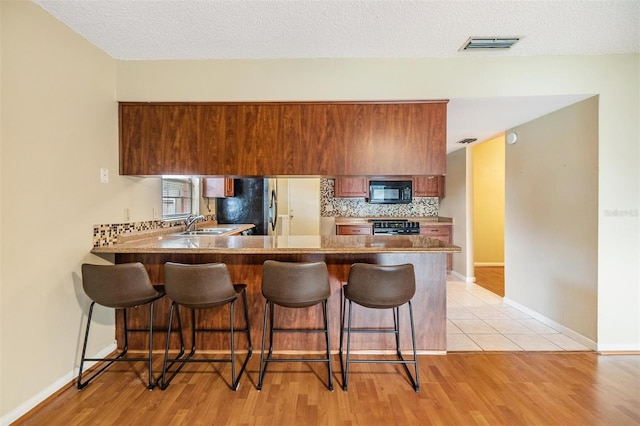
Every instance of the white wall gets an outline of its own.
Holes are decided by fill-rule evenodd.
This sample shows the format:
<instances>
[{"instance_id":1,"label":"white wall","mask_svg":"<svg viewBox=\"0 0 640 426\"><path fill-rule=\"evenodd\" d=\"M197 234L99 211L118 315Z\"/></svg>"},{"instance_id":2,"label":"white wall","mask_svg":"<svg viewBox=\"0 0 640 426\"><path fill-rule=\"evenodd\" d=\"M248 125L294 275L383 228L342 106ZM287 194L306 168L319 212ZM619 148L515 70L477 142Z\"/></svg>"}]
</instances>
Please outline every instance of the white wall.
<instances>
[{"instance_id":1,"label":"white wall","mask_svg":"<svg viewBox=\"0 0 640 426\"><path fill-rule=\"evenodd\" d=\"M547 318L580 334L593 342L597 342L598 306L598 282L597 278L598 260L598 142L597 138L598 118L598 97L593 97L510 130L518 134L517 143L506 146L505 227L505 299L526 307ZM601 282L600 286L606 286L609 282Z\"/></svg>"},{"instance_id":2,"label":"white wall","mask_svg":"<svg viewBox=\"0 0 640 426\"><path fill-rule=\"evenodd\" d=\"M90 254L93 224L124 222L124 208L130 208L132 220L151 220L152 206L160 207L158 179L118 177L118 145L115 61L71 31L31 2L9 2L1 1L1 23L1 163L0 284L1 292L0 327L1 333L0 396L2 423L7 423L71 380L77 367L88 303L81 288L80 267L82 262L106 262ZM114 341L113 314L106 309L96 313L98 324L90 352L95 353ZM109 168L110 184L100 184L99 168Z\"/></svg>"}]
</instances>

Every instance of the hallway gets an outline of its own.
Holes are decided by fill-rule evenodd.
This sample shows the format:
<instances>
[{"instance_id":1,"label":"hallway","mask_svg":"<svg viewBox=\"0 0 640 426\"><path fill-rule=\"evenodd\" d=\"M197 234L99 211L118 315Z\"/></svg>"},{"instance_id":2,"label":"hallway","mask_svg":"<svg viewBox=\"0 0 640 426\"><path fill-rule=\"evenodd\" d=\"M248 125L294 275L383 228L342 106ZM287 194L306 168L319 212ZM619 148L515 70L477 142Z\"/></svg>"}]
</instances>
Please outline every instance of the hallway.
<instances>
[{"instance_id":1,"label":"hallway","mask_svg":"<svg viewBox=\"0 0 640 426\"><path fill-rule=\"evenodd\" d=\"M501 297L473 283L466 283L448 274L447 279L447 348L448 352L463 351L588 351L591 350L580 343L524 313L504 303Z\"/></svg>"}]
</instances>

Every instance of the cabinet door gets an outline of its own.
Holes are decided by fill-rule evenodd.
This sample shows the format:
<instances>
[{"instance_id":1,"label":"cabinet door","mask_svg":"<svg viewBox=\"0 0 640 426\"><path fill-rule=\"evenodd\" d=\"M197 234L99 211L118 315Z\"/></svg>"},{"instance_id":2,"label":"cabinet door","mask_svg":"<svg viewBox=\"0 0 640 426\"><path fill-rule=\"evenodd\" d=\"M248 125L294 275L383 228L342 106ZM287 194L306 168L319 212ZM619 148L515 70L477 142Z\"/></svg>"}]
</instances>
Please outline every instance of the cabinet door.
<instances>
[{"instance_id":1,"label":"cabinet door","mask_svg":"<svg viewBox=\"0 0 640 426\"><path fill-rule=\"evenodd\" d=\"M213 198L234 197L234 183L233 179L229 178L204 178L202 185L202 192L204 198Z\"/></svg>"},{"instance_id":2,"label":"cabinet door","mask_svg":"<svg viewBox=\"0 0 640 426\"><path fill-rule=\"evenodd\" d=\"M368 182L367 178L335 178L335 184L334 197L353 197L368 198Z\"/></svg>"},{"instance_id":3,"label":"cabinet door","mask_svg":"<svg viewBox=\"0 0 640 426\"><path fill-rule=\"evenodd\" d=\"M404 103L383 102L289 103L119 103L119 121L120 173L124 175L161 175L165 174L216 175L312 175L341 176L392 175L401 169L405 175L437 175L446 173L446 101L421 101Z\"/></svg>"},{"instance_id":4,"label":"cabinet door","mask_svg":"<svg viewBox=\"0 0 640 426\"><path fill-rule=\"evenodd\" d=\"M421 176L413 178L413 195L416 197L437 197L444 198L445 194L444 186L445 180L445 176Z\"/></svg>"},{"instance_id":5,"label":"cabinet door","mask_svg":"<svg viewBox=\"0 0 640 426\"><path fill-rule=\"evenodd\" d=\"M127 175L146 175L181 174L183 170L174 168L173 164L178 163L182 167L188 167L189 160L187 156L194 156L198 147L187 145L195 140L196 124L191 120L198 116L189 106L141 105L126 105L120 107L119 127L120 137L120 173Z\"/></svg>"},{"instance_id":6,"label":"cabinet door","mask_svg":"<svg viewBox=\"0 0 640 426\"><path fill-rule=\"evenodd\" d=\"M451 244L452 240L451 230L450 226L420 226L420 234L438 240ZM447 257L447 270L452 270L452 254L448 252Z\"/></svg>"},{"instance_id":7,"label":"cabinet door","mask_svg":"<svg viewBox=\"0 0 640 426\"><path fill-rule=\"evenodd\" d=\"M368 225L336 225L336 231L337 235L372 235L372 227Z\"/></svg>"}]
</instances>

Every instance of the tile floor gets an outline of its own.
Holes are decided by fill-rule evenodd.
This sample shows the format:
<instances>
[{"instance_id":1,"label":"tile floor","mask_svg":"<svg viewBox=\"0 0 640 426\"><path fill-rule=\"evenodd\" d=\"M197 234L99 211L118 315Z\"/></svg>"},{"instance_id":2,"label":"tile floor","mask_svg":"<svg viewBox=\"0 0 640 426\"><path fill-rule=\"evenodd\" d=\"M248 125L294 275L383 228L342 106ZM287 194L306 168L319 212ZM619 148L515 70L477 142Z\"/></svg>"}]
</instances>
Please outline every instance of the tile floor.
<instances>
[{"instance_id":1,"label":"tile floor","mask_svg":"<svg viewBox=\"0 0 640 426\"><path fill-rule=\"evenodd\" d=\"M465 283L450 275L447 278L447 351L589 351L587 347L524 313L504 303L501 297L473 283Z\"/></svg>"}]
</instances>

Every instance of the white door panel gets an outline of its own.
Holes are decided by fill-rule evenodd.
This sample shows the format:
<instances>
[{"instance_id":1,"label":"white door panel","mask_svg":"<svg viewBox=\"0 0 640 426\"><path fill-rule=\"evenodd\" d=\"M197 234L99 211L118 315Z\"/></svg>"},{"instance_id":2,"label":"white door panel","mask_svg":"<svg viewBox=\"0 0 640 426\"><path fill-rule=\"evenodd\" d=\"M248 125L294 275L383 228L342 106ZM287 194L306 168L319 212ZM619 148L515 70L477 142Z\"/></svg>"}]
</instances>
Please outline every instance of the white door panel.
<instances>
[{"instance_id":1,"label":"white door panel","mask_svg":"<svg viewBox=\"0 0 640 426\"><path fill-rule=\"evenodd\" d=\"M289 227L291 235L320 235L320 178L289 178L288 181L288 202L290 222Z\"/></svg>"}]
</instances>

